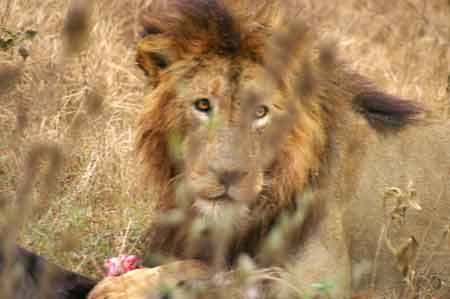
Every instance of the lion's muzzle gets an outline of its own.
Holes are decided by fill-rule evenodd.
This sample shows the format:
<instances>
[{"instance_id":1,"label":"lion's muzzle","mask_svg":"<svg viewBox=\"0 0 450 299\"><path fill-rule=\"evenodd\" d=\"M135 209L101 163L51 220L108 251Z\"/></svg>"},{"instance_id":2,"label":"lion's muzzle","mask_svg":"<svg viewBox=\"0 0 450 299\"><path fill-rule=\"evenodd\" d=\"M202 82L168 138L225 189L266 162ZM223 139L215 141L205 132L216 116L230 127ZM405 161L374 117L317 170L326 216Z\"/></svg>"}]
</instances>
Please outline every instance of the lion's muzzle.
<instances>
[{"instance_id":1,"label":"lion's muzzle","mask_svg":"<svg viewBox=\"0 0 450 299\"><path fill-rule=\"evenodd\" d=\"M197 199L219 202L247 202L252 200L258 195L261 190L262 181L257 173L261 172L259 168L253 160L255 156L252 151L252 140L244 137L242 132L237 132L238 128L231 126L226 126L218 128L207 137L208 142L201 150L196 153L197 156L194 163L188 170L187 185Z\"/></svg>"}]
</instances>

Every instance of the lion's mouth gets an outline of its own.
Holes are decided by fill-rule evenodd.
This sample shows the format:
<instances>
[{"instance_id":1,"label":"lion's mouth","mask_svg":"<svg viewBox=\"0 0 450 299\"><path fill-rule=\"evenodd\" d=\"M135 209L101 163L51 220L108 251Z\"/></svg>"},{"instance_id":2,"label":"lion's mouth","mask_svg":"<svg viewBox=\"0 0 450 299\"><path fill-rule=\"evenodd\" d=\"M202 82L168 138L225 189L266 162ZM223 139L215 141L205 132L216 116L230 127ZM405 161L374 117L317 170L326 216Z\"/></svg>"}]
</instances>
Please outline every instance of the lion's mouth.
<instances>
[{"instance_id":1,"label":"lion's mouth","mask_svg":"<svg viewBox=\"0 0 450 299\"><path fill-rule=\"evenodd\" d=\"M218 188L215 190L208 190L208 192L202 192L198 194L200 198L207 201L214 202L228 202L235 201L235 198L230 193L228 189L224 188Z\"/></svg>"},{"instance_id":2,"label":"lion's mouth","mask_svg":"<svg viewBox=\"0 0 450 299\"><path fill-rule=\"evenodd\" d=\"M247 205L238 202L226 195L224 195L211 198L199 198L194 201L193 207L200 217L206 217L206 219L215 220L220 220L229 219L233 223L240 223L241 220L246 219L249 213Z\"/></svg>"},{"instance_id":3,"label":"lion's mouth","mask_svg":"<svg viewBox=\"0 0 450 299\"><path fill-rule=\"evenodd\" d=\"M206 200L213 201L223 202L228 201L232 201L234 200L231 196L226 193L223 193L223 194L206 198Z\"/></svg>"}]
</instances>

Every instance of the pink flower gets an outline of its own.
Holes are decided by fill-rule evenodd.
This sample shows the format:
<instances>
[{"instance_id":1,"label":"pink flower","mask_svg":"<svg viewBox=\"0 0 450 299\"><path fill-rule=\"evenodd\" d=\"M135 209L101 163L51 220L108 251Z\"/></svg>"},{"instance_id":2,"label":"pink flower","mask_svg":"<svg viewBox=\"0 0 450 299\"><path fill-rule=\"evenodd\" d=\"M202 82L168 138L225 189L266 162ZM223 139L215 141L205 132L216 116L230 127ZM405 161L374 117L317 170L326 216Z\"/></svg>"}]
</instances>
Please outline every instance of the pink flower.
<instances>
[{"instance_id":1,"label":"pink flower","mask_svg":"<svg viewBox=\"0 0 450 299\"><path fill-rule=\"evenodd\" d=\"M137 256L133 255L124 255L123 258L122 262L123 268L124 273L128 272L137 268L138 268L139 262L139 260Z\"/></svg>"},{"instance_id":2,"label":"pink flower","mask_svg":"<svg viewBox=\"0 0 450 299\"><path fill-rule=\"evenodd\" d=\"M106 276L117 276L121 274L120 267L121 267L119 259L119 258L114 257L116 258L110 258L106 260L105 261L104 266L106 270Z\"/></svg>"},{"instance_id":3,"label":"pink flower","mask_svg":"<svg viewBox=\"0 0 450 299\"><path fill-rule=\"evenodd\" d=\"M121 256L110 258L105 260L104 266L106 270L106 276L118 276L125 273L135 269L138 268L139 262L139 260L137 256L133 255L119 255Z\"/></svg>"}]
</instances>

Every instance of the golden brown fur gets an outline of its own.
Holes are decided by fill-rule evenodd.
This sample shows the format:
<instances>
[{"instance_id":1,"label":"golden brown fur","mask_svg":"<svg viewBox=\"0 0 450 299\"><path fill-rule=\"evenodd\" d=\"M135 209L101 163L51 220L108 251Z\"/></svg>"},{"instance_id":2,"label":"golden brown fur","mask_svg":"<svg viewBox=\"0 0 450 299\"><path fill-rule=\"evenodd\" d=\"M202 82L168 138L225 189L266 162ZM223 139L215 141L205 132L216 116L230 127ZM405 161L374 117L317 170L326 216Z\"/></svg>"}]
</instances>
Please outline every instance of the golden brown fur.
<instances>
[{"instance_id":1,"label":"golden brown fur","mask_svg":"<svg viewBox=\"0 0 450 299\"><path fill-rule=\"evenodd\" d=\"M137 62L149 77L154 90L146 96L144 110L139 119L137 147L146 175L146 185L158 190L157 209L166 218L181 208L188 216L177 222L155 224L147 236L151 253L159 251L179 259L196 258L223 270L232 267L241 253L250 254L262 267L281 266L302 294L312 294L311 284L320 281L333 281L332 298L349 298L353 259L354 288L366 289L376 286L378 295L385 290L404 288L391 253L387 250L380 232L386 219L379 200L384 188L398 184L404 188L406 177L429 191L420 194L428 197L439 196L426 186L441 188L441 194L449 194L449 186L440 182L418 182L428 177L414 175L428 163L447 176L450 168L450 125L420 123L416 121L422 111L417 104L384 93L337 58L329 47L319 48L305 25L298 23L287 25L281 7L270 1L263 1L248 10L251 1L172 0L153 3L144 18L145 35L138 45ZM208 234L192 237L190 227L200 218L225 220L230 209L231 227L219 232L225 241L221 241ZM283 238L282 252L269 250L270 256L265 255L265 240L273 235L286 214L301 215ZM400 239L424 230L422 222L434 212L426 207L408 229L399 229L393 236ZM443 211L450 213L450 207L441 198L429 200ZM440 211L434 223L428 223L428 233L445 222ZM269 115L254 119L254 112L269 107ZM208 106L211 110L200 111L196 105L206 97ZM410 154L402 144L408 144L412 150L424 150L418 154ZM441 155L439 159L427 158L435 150ZM371 275L358 268L366 262ZM424 141L414 141L416 129ZM440 277L450 271L443 270ZM314 195L308 195L311 188Z\"/></svg>"}]
</instances>

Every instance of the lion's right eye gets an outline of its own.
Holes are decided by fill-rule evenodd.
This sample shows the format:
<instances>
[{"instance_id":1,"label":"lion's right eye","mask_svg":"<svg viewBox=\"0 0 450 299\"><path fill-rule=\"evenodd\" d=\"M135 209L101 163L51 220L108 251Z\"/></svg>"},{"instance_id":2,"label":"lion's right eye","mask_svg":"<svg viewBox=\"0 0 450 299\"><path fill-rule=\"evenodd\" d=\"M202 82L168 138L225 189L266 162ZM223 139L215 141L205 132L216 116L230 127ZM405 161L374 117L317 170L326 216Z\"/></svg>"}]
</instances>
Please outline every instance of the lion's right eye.
<instances>
[{"instance_id":1,"label":"lion's right eye","mask_svg":"<svg viewBox=\"0 0 450 299\"><path fill-rule=\"evenodd\" d=\"M196 100L194 104L196 109L199 111L206 113L210 111L211 109L211 105L209 100L205 98L201 98L201 99Z\"/></svg>"},{"instance_id":2,"label":"lion's right eye","mask_svg":"<svg viewBox=\"0 0 450 299\"><path fill-rule=\"evenodd\" d=\"M258 107L255 112L255 117L258 119L260 119L264 117L268 114L269 110L267 106L262 105Z\"/></svg>"}]
</instances>

